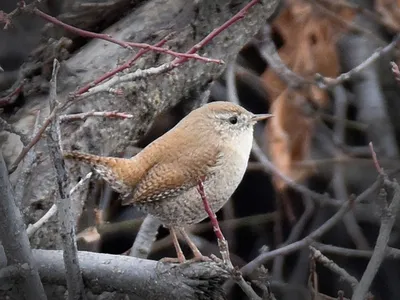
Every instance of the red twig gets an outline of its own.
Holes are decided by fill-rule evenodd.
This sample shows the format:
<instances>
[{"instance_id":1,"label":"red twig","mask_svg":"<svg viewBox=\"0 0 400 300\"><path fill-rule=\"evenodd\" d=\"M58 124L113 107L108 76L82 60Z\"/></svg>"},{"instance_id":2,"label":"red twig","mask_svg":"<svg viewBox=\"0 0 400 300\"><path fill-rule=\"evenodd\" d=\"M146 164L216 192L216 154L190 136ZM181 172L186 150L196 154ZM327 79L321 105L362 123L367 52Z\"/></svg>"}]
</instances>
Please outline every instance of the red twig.
<instances>
[{"instance_id":1,"label":"red twig","mask_svg":"<svg viewBox=\"0 0 400 300\"><path fill-rule=\"evenodd\" d=\"M73 32L83 37L94 38L101 39L109 42L114 43L128 49L137 48L146 49L167 54L177 57L181 58L190 59L195 59L200 60L206 62L210 62L222 64L223 63L221 60L208 58L197 55L198 54L194 55L190 53L181 53L170 50L169 49L144 43L139 43L122 41L112 38L110 35L106 34L97 33L81 29L67 24L47 14L36 8L32 9L35 14L47 21L62 27L71 32Z\"/></svg>"},{"instance_id":2,"label":"red twig","mask_svg":"<svg viewBox=\"0 0 400 300\"><path fill-rule=\"evenodd\" d=\"M11 93L6 96L2 98L0 98L0 107L3 107L15 101L15 99L22 91L25 81L22 81L18 86L18 87L14 89Z\"/></svg>"},{"instance_id":3,"label":"red twig","mask_svg":"<svg viewBox=\"0 0 400 300\"><path fill-rule=\"evenodd\" d=\"M0 23L4 23L5 25L4 24L4 29L6 29L10 26L11 22L10 18L7 13L3 12L5 11L0 11Z\"/></svg>"},{"instance_id":4,"label":"red twig","mask_svg":"<svg viewBox=\"0 0 400 300\"><path fill-rule=\"evenodd\" d=\"M197 189L202 199L205 210L207 213L209 217L213 227L213 229L215 233L218 240L218 244L222 258L225 264L229 266L232 269L234 269L231 261L229 251L228 244L220 228L219 223L215 214L212 210L205 193L203 181L201 178L198 183L198 185Z\"/></svg>"},{"instance_id":5,"label":"red twig","mask_svg":"<svg viewBox=\"0 0 400 300\"><path fill-rule=\"evenodd\" d=\"M55 116L56 114L57 109L53 109L53 110L44 122L44 123L37 133L32 139L30 143L25 147L23 149L16 159L10 167L8 171L9 171L9 174L13 173L16 169L21 161L23 160L25 156L34 145L40 140L41 136L49 125Z\"/></svg>"},{"instance_id":6,"label":"red twig","mask_svg":"<svg viewBox=\"0 0 400 300\"><path fill-rule=\"evenodd\" d=\"M27 10L31 10L37 15L48 21L85 37L98 38L120 45L125 48L131 48L131 46L140 46L144 51L155 50L162 50L163 53L165 49L158 46L153 46L146 44L140 44L121 41L116 40L105 34L99 34L77 28L73 26L64 23L59 20L48 15L36 8L33 8L37 2L35 1L28 5L22 5L7 15L10 18L22 9ZM223 31L239 20L243 18L249 9L261 0L253 0L230 19L221 26L215 29L201 41L184 54L182 53L175 53L178 57L173 61L173 65L176 66L181 64L191 58L202 60L210 61L210 59L193 54L206 45L214 38ZM32 140L23 150L10 168L8 173L13 173L28 151L39 141L42 134L49 125L55 116L56 110L53 110L40 129L37 135ZM94 85L99 83L92 83L87 86L83 87L73 95L78 95L83 93L90 89ZM218 226L220 232L223 239L218 239L222 249L227 248L227 244ZM100 82L110 77L115 74L105 74L97 80ZM145 54L140 52L134 57ZM229 250L226 255L229 259ZM167 53L172 55L173 51L171 51ZM221 254L224 255L223 251L221 249ZM217 61L220 63L223 61Z\"/></svg>"},{"instance_id":7,"label":"red twig","mask_svg":"<svg viewBox=\"0 0 400 300\"><path fill-rule=\"evenodd\" d=\"M102 76L90 83L81 88L74 93L73 97L80 95L86 92L91 88L118 73L126 69L131 67L136 60L137 60L146 53L150 51L149 47L148 49L142 49L132 58L128 61L122 65L109 72L102 75ZM164 45L167 41L168 40L168 36L156 44L155 45L155 46L160 47Z\"/></svg>"},{"instance_id":8,"label":"red twig","mask_svg":"<svg viewBox=\"0 0 400 300\"><path fill-rule=\"evenodd\" d=\"M380 175L383 176L385 175L383 168L381 167L379 162L377 158L377 155L374 149L373 143L371 142L370 141L369 146L371 151L372 157L375 167Z\"/></svg>"},{"instance_id":9,"label":"red twig","mask_svg":"<svg viewBox=\"0 0 400 300\"><path fill-rule=\"evenodd\" d=\"M390 63L392 67L392 71L394 75L396 80L399 82L400 82L400 71L398 65L394 62L392 62Z\"/></svg>"},{"instance_id":10,"label":"red twig","mask_svg":"<svg viewBox=\"0 0 400 300\"><path fill-rule=\"evenodd\" d=\"M223 31L244 17L248 10L260 1L261 0L253 0L249 3L230 19L224 23L224 24L219 27L215 29L209 34L201 41L195 45L188 51L185 53L190 54L196 53L199 49L200 49L206 45L214 38ZM179 65L188 60L188 58L184 57L180 58L178 58L173 61L173 65L175 66Z\"/></svg>"}]
</instances>

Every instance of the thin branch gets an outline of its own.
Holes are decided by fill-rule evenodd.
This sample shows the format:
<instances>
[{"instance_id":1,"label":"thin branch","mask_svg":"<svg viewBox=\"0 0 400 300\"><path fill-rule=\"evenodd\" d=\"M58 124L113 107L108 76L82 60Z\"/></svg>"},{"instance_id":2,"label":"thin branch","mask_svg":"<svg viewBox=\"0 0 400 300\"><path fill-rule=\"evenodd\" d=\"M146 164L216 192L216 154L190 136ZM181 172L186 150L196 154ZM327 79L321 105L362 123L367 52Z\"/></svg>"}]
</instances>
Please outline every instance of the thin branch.
<instances>
[{"instance_id":1,"label":"thin branch","mask_svg":"<svg viewBox=\"0 0 400 300\"><path fill-rule=\"evenodd\" d=\"M31 152L27 154L24 160L21 172L17 181L15 191L15 200L18 207L20 207L22 203L25 190L30 174L31 176L33 166L37 157L35 151L31 151ZM33 137L37 134L39 129L40 111L38 111L35 122L33 131L32 136Z\"/></svg>"},{"instance_id":2,"label":"thin branch","mask_svg":"<svg viewBox=\"0 0 400 300\"><path fill-rule=\"evenodd\" d=\"M54 203L49 210L36 222L33 224L29 224L27 229L27 233L28 237L30 237L40 228L48 221L49 221L51 217L55 215L57 211L57 207ZM82 187L85 182L91 178L92 174L92 172L90 172L83 178L70 190L69 195L71 198L74 193L77 190L81 187Z\"/></svg>"},{"instance_id":3,"label":"thin branch","mask_svg":"<svg viewBox=\"0 0 400 300\"><path fill-rule=\"evenodd\" d=\"M352 79L360 73L360 72L374 63L380 58L385 55L393 51L397 45L400 41L400 34L397 34L394 38L391 43L386 46L382 48L378 48L375 52L360 64L351 70L345 73L343 73L339 76L335 78L330 78L324 77L318 73L316 76L316 80L318 87L326 89L341 84L346 81Z\"/></svg>"},{"instance_id":4,"label":"thin branch","mask_svg":"<svg viewBox=\"0 0 400 300\"><path fill-rule=\"evenodd\" d=\"M353 290L358 285L358 281L355 277L351 275L344 269L338 266L336 263L325 256L318 250L311 246L309 248L312 254L313 258L332 271L337 274L346 281L350 284Z\"/></svg>"},{"instance_id":5,"label":"thin branch","mask_svg":"<svg viewBox=\"0 0 400 300\"><path fill-rule=\"evenodd\" d=\"M1 151L0 152L0 216L0 238L3 242L3 247L7 257L8 265L17 265L28 264L31 270L31 271L26 274L23 279L18 285L19 286L18 291L24 295L26 300L33 300L38 299L43 300L47 299L42 283L39 276L38 270L33 260L32 254L28 237L26 234L22 217L20 212L16 205L8 176L7 170Z\"/></svg>"},{"instance_id":6,"label":"thin branch","mask_svg":"<svg viewBox=\"0 0 400 300\"><path fill-rule=\"evenodd\" d=\"M7 121L0 117L0 131L4 130L10 132L19 136L21 140L21 142L25 145L29 142L28 139L28 137L22 132L7 122Z\"/></svg>"},{"instance_id":7,"label":"thin branch","mask_svg":"<svg viewBox=\"0 0 400 300\"><path fill-rule=\"evenodd\" d=\"M398 66L395 62L392 61L391 63L392 69L391 69L394 75L397 82L400 82L400 70Z\"/></svg>"},{"instance_id":8,"label":"thin branch","mask_svg":"<svg viewBox=\"0 0 400 300\"><path fill-rule=\"evenodd\" d=\"M352 205L353 201L347 201L342 204L340 209L329 219L321 226L317 229L301 240L288 245L281 248L276 249L272 251L262 253L253 260L243 267L241 269L244 275L249 274L255 270L259 266L265 263L275 257L279 255L287 255L307 246L311 244L315 240L322 236L332 228L339 222L340 222L344 214L348 212Z\"/></svg>"},{"instance_id":9,"label":"thin branch","mask_svg":"<svg viewBox=\"0 0 400 300\"><path fill-rule=\"evenodd\" d=\"M391 181L387 180L387 175L380 166L380 165L373 147L373 143L370 143L371 150L377 171L384 180L384 185L388 188L394 188L394 195L389 205L387 204L386 199L380 199L382 203L381 206L383 206L381 220L381 224L377 240L375 246L373 254L361 279L359 284L355 290L353 295L352 300L363 300L368 292L368 291L377 272L385 257L390 236L393 227L400 207L400 186L395 180Z\"/></svg>"},{"instance_id":10,"label":"thin branch","mask_svg":"<svg viewBox=\"0 0 400 300\"><path fill-rule=\"evenodd\" d=\"M3 107L10 104L14 103L23 90L24 84L25 84L25 80L20 81L22 82L16 82L12 88L11 87L11 92L7 95L1 98L0 99L0 107Z\"/></svg>"},{"instance_id":11,"label":"thin branch","mask_svg":"<svg viewBox=\"0 0 400 300\"><path fill-rule=\"evenodd\" d=\"M115 111L105 112L107 111L99 112L92 111L90 112L73 114L63 115L59 116L60 123L61 122L62 122L74 120L81 120L83 121L90 117L96 117L115 118L123 118L121 119L133 118L133 115L131 114L124 113Z\"/></svg>"},{"instance_id":12,"label":"thin branch","mask_svg":"<svg viewBox=\"0 0 400 300\"><path fill-rule=\"evenodd\" d=\"M216 28L202 40L191 48L191 49L186 52L188 54L193 54L195 53L208 44L208 43L222 32L238 21L244 18L249 9L261 1L262 0L252 0L236 14L222 25L220 27ZM187 61L188 59L187 57L184 57L180 58L176 58L172 63L173 66L177 66Z\"/></svg>"},{"instance_id":13,"label":"thin branch","mask_svg":"<svg viewBox=\"0 0 400 300\"><path fill-rule=\"evenodd\" d=\"M202 61L208 63L212 63L223 64L224 62L218 59L214 59L200 56L201 55L190 53L181 53L170 50L166 48L159 47L144 43L139 43L124 41L120 41L113 38L107 34L97 33L81 29L67 24L43 12L37 8L34 8L33 11L36 15L49 22L59 26L82 37L94 38L104 40L118 45L124 48L131 49L136 48L158 52L167 54L178 58L187 60L190 59L194 59Z\"/></svg>"},{"instance_id":14,"label":"thin branch","mask_svg":"<svg viewBox=\"0 0 400 300\"><path fill-rule=\"evenodd\" d=\"M161 222L157 219L151 215L147 215L143 222L137 235L130 251L130 256L141 258L147 258L151 251L152 246L156 238L158 231L159 226L160 228Z\"/></svg>"},{"instance_id":15,"label":"thin branch","mask_svg":"<svg viewBox=\"0 0 400 300\"><path fill-rule=\"evenodd\" d=\"M77 97L78 100L82 100L90 96L92 96L101 92L108 92L113 91L113 86L126 82L129 82L137 80L164 73L172 69L173 67L171 63L166 63L157 67L153 67L146 69L137 69L135 72L124 75L118 77L114 77L107 81L101 84L95 86L89 89L88 91Z\"/></svg>"},{"instance_id":16,"label":"thin branch","mask_svg":"<svg viewBox=\"0 0 400 300\"><path fill-rule=\"evenodd\" d=\"M67 282L68 292L68 299L75 300L85 299L84 285L77 255L77 249L75 237L75 227L74 220L71 209L71 199L69 193L66 192L67 176L64 163L61 152L59 123L56 118L50 126L47 137L47 141L51 158L55 167L57 180L58 192L56 204L59 210L58 214L59 222L59 227L64 251L63 251ZM56 93L57 81L56 82L59 64L55 58L54 62L52 78L50 82L50 93L49 98L50 106L53 111L57 111L57 97Z\"/></svg>"},{"instance_id":17,"label":"thin branch","mask_svg":"<svg viewBox=\"0 0 400 300\"><path fill-rule=\"evenodd\" d=\"M50 124L55 116L56 116L57 108L56 108L52 110L50 114L44 122L43 124L36 135L32 138L31 142L26 146L23 149L16 159L13 163L8 170L9 174L13 173L17 168L19 164L24 158L26 155L31 149L40 139L42 135Z\"/></svg>"},{"instance_id":18,"label":"thin branch","mask_svg":"<svg viewBox=\"0 0 400 300\"><path fill-rule=\"evenodd\" d=\"M141 49L135 56L122 65L107 73L102 75L102 76L79 89L75 92L74 93L72 97L75 97L82 94L86 92L91 88L95 86L118 73L124 70L133 66L134 62L135 62L146 53L150 51L150 49ZM159 42L155 44L155 46L160 47L164 45L171 36L173 34L169 35Z\"/></svg>"},{"instance_id":19,"label":"thin branch","mask_svg":"<svg viewBox=\"0 0 400 300\"><path fill-rule=\"evenodd\" d=\"M305 207L304 212L296 224L292 229L289 236L285 242L278 247L280 248L286 246L294 242L300 238L303 231L309 220L312 216L314 212L315 208L314 203L308 196L303 196L303 202ZM273 266L273 272L274 278L279 280L283 278L283 267L285 260L285 256L277 256L274 261Z\"/></svg>"},{"instance_id":20,"label":"thin branch","mask_svg":"<svg viewBox=\"0 0 400 300\"><path fill-rule=\"evenodd\" d=\"M339 85L334 87L335 103L335 115L338 121L334 123L333 134L333 140L336 145L340 147L345 144L345 121L347 114L348 104L343 86ZM368 242L355 218L354 214L350 211L343 217L343 222L349 235L358 249L363 249L365 250L370 249ZM332 183L335 197L343 201L349 197L345 180L345 166L342 164L335 164L333 170L333 176ZM334 152L336 157L342 157L343 153L334 146Z\"/></svg>"},{"instance_id":21,"label":"thin branch","mask_svg":"<svg viewBox=\"0 0 400 300\"><path fill-rule=\"evenodd\" d=\"M277 74L279 78L287 84L287 86L293 89L299 89L310 85L314 82L307 80L291 70L285 64L280 57L271 36L271 28L268 24L261 29L260 34L263 39L255 41L259 49L261 55L272 69Z\"/></svg>"},{"instance_id":22,"label":"thin branch","mask_svg":"<svg viewBox=\"0 0 400 300\"><path fill-rule=\"evenodd\" d=\"M360 250L340 247L332 245L328 245L315 242L311 245L316 248L321 252L348 257L371 258L373 251L369 250ZM399 259L400 257L400 249L389 247L387 247L385 256L386 258L395 259Z\"/></svg>"},{"instance_id":23,"label":"thin branch","mask_svg":"<svg viewBox=\"0 0 400 300\"><path fill-rule=\"evenodd\" d=\"M34 233L38 230L47 222L57 213L57 207L54 203L50 208L38 221L33 224L29 224L26 231L28 236L29 237L33 236Z\"/></svg>"},{"instance_id":24,"label":"thin branch","mask_svg":"<svg viewBox=\"0 0 400 300\"><path fill-rule=\"evenodd\" d=\"M256 141L253 141L252 152L256 159L260 162L263 167L263 169L266 173L275 175L284 181L288 186L302 194L311 198L323 205L326 204L331 205L335 207L340 207L341 203L336 200L332 198L328 195L320 194L311 190L305 186L300 184L293 180L289 177L284 174L271 162L269 160Z\"/></svg>"}]
</instances>

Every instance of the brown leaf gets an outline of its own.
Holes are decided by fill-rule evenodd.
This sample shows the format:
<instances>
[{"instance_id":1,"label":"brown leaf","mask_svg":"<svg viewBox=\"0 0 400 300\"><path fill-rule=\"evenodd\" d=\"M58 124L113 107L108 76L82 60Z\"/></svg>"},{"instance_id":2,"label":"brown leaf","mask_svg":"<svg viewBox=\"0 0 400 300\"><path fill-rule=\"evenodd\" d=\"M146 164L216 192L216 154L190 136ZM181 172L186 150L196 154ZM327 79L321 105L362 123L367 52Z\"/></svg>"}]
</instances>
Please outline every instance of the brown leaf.
<instances>
[{"instance_id":1,"label":"brown leaf","mask_svg":"<svg viewBox=\"0 0 400 300\"><path fill-rule=\"evenodd\" d=\"M286 90L272 103L270 111L275 116L268 123L265 129L265 133L268 139L269 151L273 162L280 171L294 180L300 180L312 170L310 169L296 167L296 163L305 159L308 157L310 144L313 131L313 120L304 114L304 106L307 105L307 99L299 93L293 92ZM276 188L281 191L286 187L286 183L277 177L273 179Z\"/></svg>"},{"instance_id":2,"label":"brown leaf","mask_svg":"<svg viewBox=\"0 0 400 300\"><path fill-rule=\"evenodd\" d=\"M400 29L400 0L378 0L376 1L375 2L375 10L381 15L381 19L386 26L388 28L394 32L398 32Z\"/></svg>"},{"instance_id":3,"label":"brown leaf","mask_svg":"<svg viewBox=\"0 0 400 300\"><path fill-rule=\"evenodd\" d=\"M269 141L268 150L273 161L280 171L294 180L301 180L310 174L314 169L296 167L298 163L308 158L313 131L314 120L305 111L312 101L317 107L325 107L329 101L329 96L326 91L314 86L298 91L289 91L286 85L272 69L268 68L261 76L270 95L270 111L275 117L269 121L265 129L265 133ZM346 30L335 18L329 18L311 3L300 0L287 0L287 7L274 21L272 25L273 31L282 37L283 44L278 52L283 62L292 70L303 77L312 81L316 73L329 77L335 77L339 75L339 60L336 47L336 42L340 34ZM347 20L353 17L354 13L349 13L349 9L337 6L333 6L328 9ZM275 177L274 182L277 189L282 191L287 185L281 180Z\"/></svg>"}]
</instances>

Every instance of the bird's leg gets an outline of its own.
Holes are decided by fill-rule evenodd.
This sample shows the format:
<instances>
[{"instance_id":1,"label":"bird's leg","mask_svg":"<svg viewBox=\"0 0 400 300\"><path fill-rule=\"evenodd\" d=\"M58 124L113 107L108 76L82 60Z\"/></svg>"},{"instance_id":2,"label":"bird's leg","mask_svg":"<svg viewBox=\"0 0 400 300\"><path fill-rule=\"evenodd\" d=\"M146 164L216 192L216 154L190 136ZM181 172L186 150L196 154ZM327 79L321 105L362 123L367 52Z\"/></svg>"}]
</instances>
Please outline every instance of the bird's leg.
<instances>
[{"instance_id":1,"label":"bird's leg","mask_svg":"<svg viewBox=\"0 0 400 300\"><path fill-rule=\"evenodd\" d=\"M170 232L173 243L177 254L177 258L162 258L161 261L163 262L167 262L174 263L176 262L183 263L187 260L186 259L179 244L179 242L177 238L176 232L174 227L169 227Z\"/></svg>"},{"instance_id":2,"label":"bird's leg","mask_svg":"<svg viewBox=\"0 0 400 300\"><path fill-rule=\"evenodd\" d=\"M191 250L194 256L194 259L192 260L199 261L210 261L210 259L206 256L202 255L200 251L191 239L183 227L179 227L178 229L180 233L183 237L187 243Z\"/></svg>"}]
</instances>

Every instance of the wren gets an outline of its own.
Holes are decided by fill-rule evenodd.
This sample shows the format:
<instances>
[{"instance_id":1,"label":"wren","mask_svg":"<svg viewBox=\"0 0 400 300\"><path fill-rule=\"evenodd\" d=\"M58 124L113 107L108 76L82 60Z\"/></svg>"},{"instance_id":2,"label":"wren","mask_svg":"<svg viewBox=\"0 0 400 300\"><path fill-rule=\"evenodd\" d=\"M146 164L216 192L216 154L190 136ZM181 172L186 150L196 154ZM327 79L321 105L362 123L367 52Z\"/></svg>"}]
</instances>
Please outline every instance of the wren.
<instances>
[{"instance_id":1,"label":"wren","mask_svg":"<svg viewBox=\"0 0 400 300\"><path fill-rule=\"evenodd\" d=\"M253 114L240 106L229 102L212 102L192 111L169 131L151 143L131 159L124 158L106 157L86 154L75 151L63 153L65 158L77 160L89 164L110 184L113 189L122 194L122 205L134 205L159 219L170 231L178 257L179 262L185 261L175 233L179 231L190 247L196 259L204 258L185 232L184 226L200 222L208 216L204 208L201 197L197 190L199 180L203 181L205 191L211 208L215 212L221 209L235 191L242 179L246 170L253 140L253 127L258 121L270 118L272 114Z\"/></svg>"}]
</instances>

